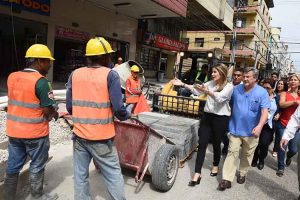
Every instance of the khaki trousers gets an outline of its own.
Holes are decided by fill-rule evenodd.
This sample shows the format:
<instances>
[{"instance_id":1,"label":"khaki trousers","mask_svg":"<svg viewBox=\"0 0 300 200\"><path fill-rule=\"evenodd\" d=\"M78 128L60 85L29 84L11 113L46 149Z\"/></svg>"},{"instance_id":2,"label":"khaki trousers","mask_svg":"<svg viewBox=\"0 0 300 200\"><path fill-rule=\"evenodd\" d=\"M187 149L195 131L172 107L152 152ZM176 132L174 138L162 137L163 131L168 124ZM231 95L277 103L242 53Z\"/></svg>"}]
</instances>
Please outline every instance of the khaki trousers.
<instances>
[{"instance_id":1,"label":"khaki trousers","mask_svg":"<svg viewBox=\"0 0 300 200\"><path fill-rule=\"evenodd\" d=\"M239 172L241 176L245 176L247 173L251 165L255 150L258 144L259 138L257 137L240 137L230 134L229 139L229 147L227 156L224 163L223 170L223 179L232 182L235 176L239 156L240 148L241 146L240 164L239 168Z\"/></svg>"}]
</instances>

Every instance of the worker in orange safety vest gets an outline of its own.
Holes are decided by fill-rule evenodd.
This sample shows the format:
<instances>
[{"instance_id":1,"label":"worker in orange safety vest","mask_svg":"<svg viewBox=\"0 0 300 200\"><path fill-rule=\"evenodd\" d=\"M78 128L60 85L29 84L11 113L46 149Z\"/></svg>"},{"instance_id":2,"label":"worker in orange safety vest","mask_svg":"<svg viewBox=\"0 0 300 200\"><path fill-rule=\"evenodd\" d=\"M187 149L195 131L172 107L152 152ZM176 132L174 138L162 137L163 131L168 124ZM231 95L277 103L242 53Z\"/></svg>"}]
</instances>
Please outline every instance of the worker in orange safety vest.
<instances>
[{"instance_id":1,"label":"worker in orange safety vest","mask_svg":"<svg viewBox=\"0 0 300 200\"><path fill-rule=\"evenodd\" d=\"M11 73L8 78L7 82L8 88L8 102L6 131L8 138L8 151L9 155L7 163L6 173L4 183L4 199L9 200L15 200L19 174L28 156L31 160L29 170L29 178L31 194L31 199L35 199L54 200L58 198L57 194L52 195L43 193L44 172L46 164L48 160L48 153L50 145L49 136L49 121L53 118L58 119L58 114L56 111L56 104L53 95L51 84L45 77L50 67L50 61L54 60L47 46L40 44L34 44L27 50L25 58L27 68L21 71Z\"/></svg>"},{"instance_id":2,"label":"worker in orange safety vest","mask_svg":"<svg viewBox=\"0 0 300 200\"><path fill-rule=\"evenodd\" d=\"M125 92L126 104L126 110L130 113L132 113L132 111L138 102L139 100L140 95L142 95L141 84L140 80L138 76L139 71L139 67L137 65L133 65L131 68L131 75L126 81L126 88Z\"/></svg>"},{"instance_id":3,"label":"worker in orange safety vest","mask_svg":"<svg viewBox=\"0 0 300 200\"><path fill-rule=\"evenodd\" d=\"M86 46L86 50L87 66L75 70L70 76L67 84L66 105L68 111L72 116L74 127L73 131L74 135L73 143L74 167L74 192L75 200L80 200L91 199L88 177L89 177L89 165L92 158L96 164L100 169L109 193L112 199L119 200L125 199L124 192L124 182L116 149L113 143L114 135L115 137L114 116L121 120L127 120L130 116L123 103L119 76L117 72L107 67L111 60L110 54L114 52L108 42L103 37L95 38L89 40Z\"/></svg>"}]
</instances>

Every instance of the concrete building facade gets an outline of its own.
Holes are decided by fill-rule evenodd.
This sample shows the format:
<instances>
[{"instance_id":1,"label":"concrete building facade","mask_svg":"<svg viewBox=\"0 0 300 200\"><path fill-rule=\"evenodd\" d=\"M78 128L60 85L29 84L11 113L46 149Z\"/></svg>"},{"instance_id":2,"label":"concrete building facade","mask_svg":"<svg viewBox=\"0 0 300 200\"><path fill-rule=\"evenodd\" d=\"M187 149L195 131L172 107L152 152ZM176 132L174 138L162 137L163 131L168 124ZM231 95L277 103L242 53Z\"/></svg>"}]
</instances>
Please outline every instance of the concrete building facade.
<instances>
[{"instance_id":1,"label":"concrete building facade","mask_svg":"<svg viewBox=\"0 0 300 200\"><path fill-rule=\"evenodd\" d=\"M0 2L0 53L2 57L0 61L0 70L1 80L5 79L11 72L21 70L26 66L24 56L28 47L35 43L47 44L56 59L48 75L49 81L60 81L65 82L72 71L85 65L84 51L86 42L92 37L98 36L105 37L111 44L116 53L112 55L114 63L120 55L125 60L135 60L141 63L146 69L146 76L155 77L158 71L163 71L168 78L173 78L174 66L179 62L177 58L180 52L187 51L188 43L182 41L182 30L194 30L200 28L204 30L214 29L219 30L232 30L232 24L233 10L225 0L214 0L210 1L198 0L179 0L175 1L163 0L127 0L125 4L115 0L108 1L94 0L66 0L62 1L56 0L35 0L21 1L9 0ZM150 39L154 39L152 44Z\"/></svg>"},{"instance_id":2,"label":"concrete building facade","mask_svg":"<svg viewBox=\"0 0 300 200\"><path fill-rule=\"evenodd\" d=\"M137 42L138 20L149 17L160 18L169 18L185 16L186 12L186 5L180 1L173 3L164 0L146 1L140 0L136 1L132 0L128 0L126 4L121 4L115 1L83 0L85 1L69 0L60 1L58 0L38 0L18 1L10 0L8 1L0 1L0 52L3 57L0 60L0 75L5 79L11 72L23 69L25 65L24 55L28 47L35 43L39 43L46 44L53 53L56 59L48 75L49 80L65 81L71 72L75 69L84 65L84 54L86 42L92 37L99 36L104 37L109 41L116 52L113 56L114 63L119 55L124 60L135 59Z\"/></svg>"},{"instance_id":3,"label":"concrete building facade","mask_svg":"<svg viewBox=\"0 0 300 200\"><path fill-rule=\"evenodd\" d=\"M272 0L236 0L234 6L234 16L233 21L234 27L233 31L200 31L186 32L186 37L191 39L189 49L189 51L196 52L205 52L215 48L219 48L223 49L223 60L229 61L232 53L232 40L234 32L236 30L236 45L235 58L236 66L243 67L254 66L257 61L256 67L259 69L263 69L267 63L267 57L268 43L270 35L270 24L271 18L269 9L274 6ZM239 27L236 27L236 20L240 21ZM201 41L200 46L198 41Z\"/></svg>"},{"instance_id":4,"label":"concrete building facade","mask_svg":"<svg viewBox=\"0 0 300 200\"><path fill-rule=\"evenodd\" d=\"M269 48L269 61L272 65L272 70L278 72L281 77L287 77L290 73L294 73L292 62L288 53L288 45L282 42L280 37L281 35L281 28L279 27L272 27L271 30L271 34Z\"/></svg>"}]
</instances>

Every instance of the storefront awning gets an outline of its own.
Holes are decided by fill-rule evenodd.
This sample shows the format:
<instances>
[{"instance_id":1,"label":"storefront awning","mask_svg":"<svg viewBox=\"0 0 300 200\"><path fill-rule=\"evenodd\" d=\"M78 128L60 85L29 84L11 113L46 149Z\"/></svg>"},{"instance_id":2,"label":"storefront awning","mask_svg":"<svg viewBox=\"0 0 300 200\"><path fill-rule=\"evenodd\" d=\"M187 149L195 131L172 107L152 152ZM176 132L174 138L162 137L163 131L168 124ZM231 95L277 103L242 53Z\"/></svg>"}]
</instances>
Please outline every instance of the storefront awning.
<instances>
[{"instance_id":1,"label":"storefront awning","mask_svg":"<svg viewBox=\"0 0 300 200\"><path fill-rule=\"evenodd\" d=\"M111 0L107 1L99 0L87 0L93 3L97 6L108 10L113 11L117 14L118 13L137 19L154 18L177 17L181 16L185 16L186 12L186 7L181 3L177 1L166 1L156 0L152 1L148 0L123 0L121 4L119 0ZM183 1L187 4L185 0Z\"/></svg>"}]
</instances>

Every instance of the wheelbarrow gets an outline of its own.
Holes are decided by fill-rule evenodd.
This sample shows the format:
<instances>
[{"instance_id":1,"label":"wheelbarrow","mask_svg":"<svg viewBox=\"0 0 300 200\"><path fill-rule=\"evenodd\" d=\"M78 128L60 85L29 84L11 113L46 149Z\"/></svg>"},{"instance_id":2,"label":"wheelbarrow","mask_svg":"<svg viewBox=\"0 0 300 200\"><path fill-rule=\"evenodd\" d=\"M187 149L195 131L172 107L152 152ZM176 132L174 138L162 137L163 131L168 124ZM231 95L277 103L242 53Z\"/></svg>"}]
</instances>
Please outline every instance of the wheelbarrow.
<instances>
[{"instance_id":1,"label":"wheelbarrow","mask_svg":"<svg viewBox=\"0 0 300 200\"><path fill-rule=\"evenodd\" d=\"M152 183L155 188L161 191L167 191L171 189L176 179L179 165L179 159L178 150L173 142L164 136L154 130L137 119L131 118L130 120L124 121L119 121L115 120L116 135L114 139L121 166L136 171L135 179L136 183L141 182L146 174L151 175L152 179ZM70 127L74 126L72 125L71 115L62 115ZM100 170L96 163L94 162L96 170Z\"/></svg>"},{"instance_id":2,"label":"wheelbarrow","mask_svg":"<svg viewBox=\"0 0 300 200\"><path fill-rule=\"evenodd\" d=\"M115 121L116 135L114 140L118 153L121 166L131 169L136 171L135 180L137 183L141 182L146 174L151 175L152 179L152 183L155 188L161 191L167 191L171 189L176 179L179 165L179 160L178 151L174 143L137 119L134 118L126 121Z\"/></svg>"}]
</instances>

